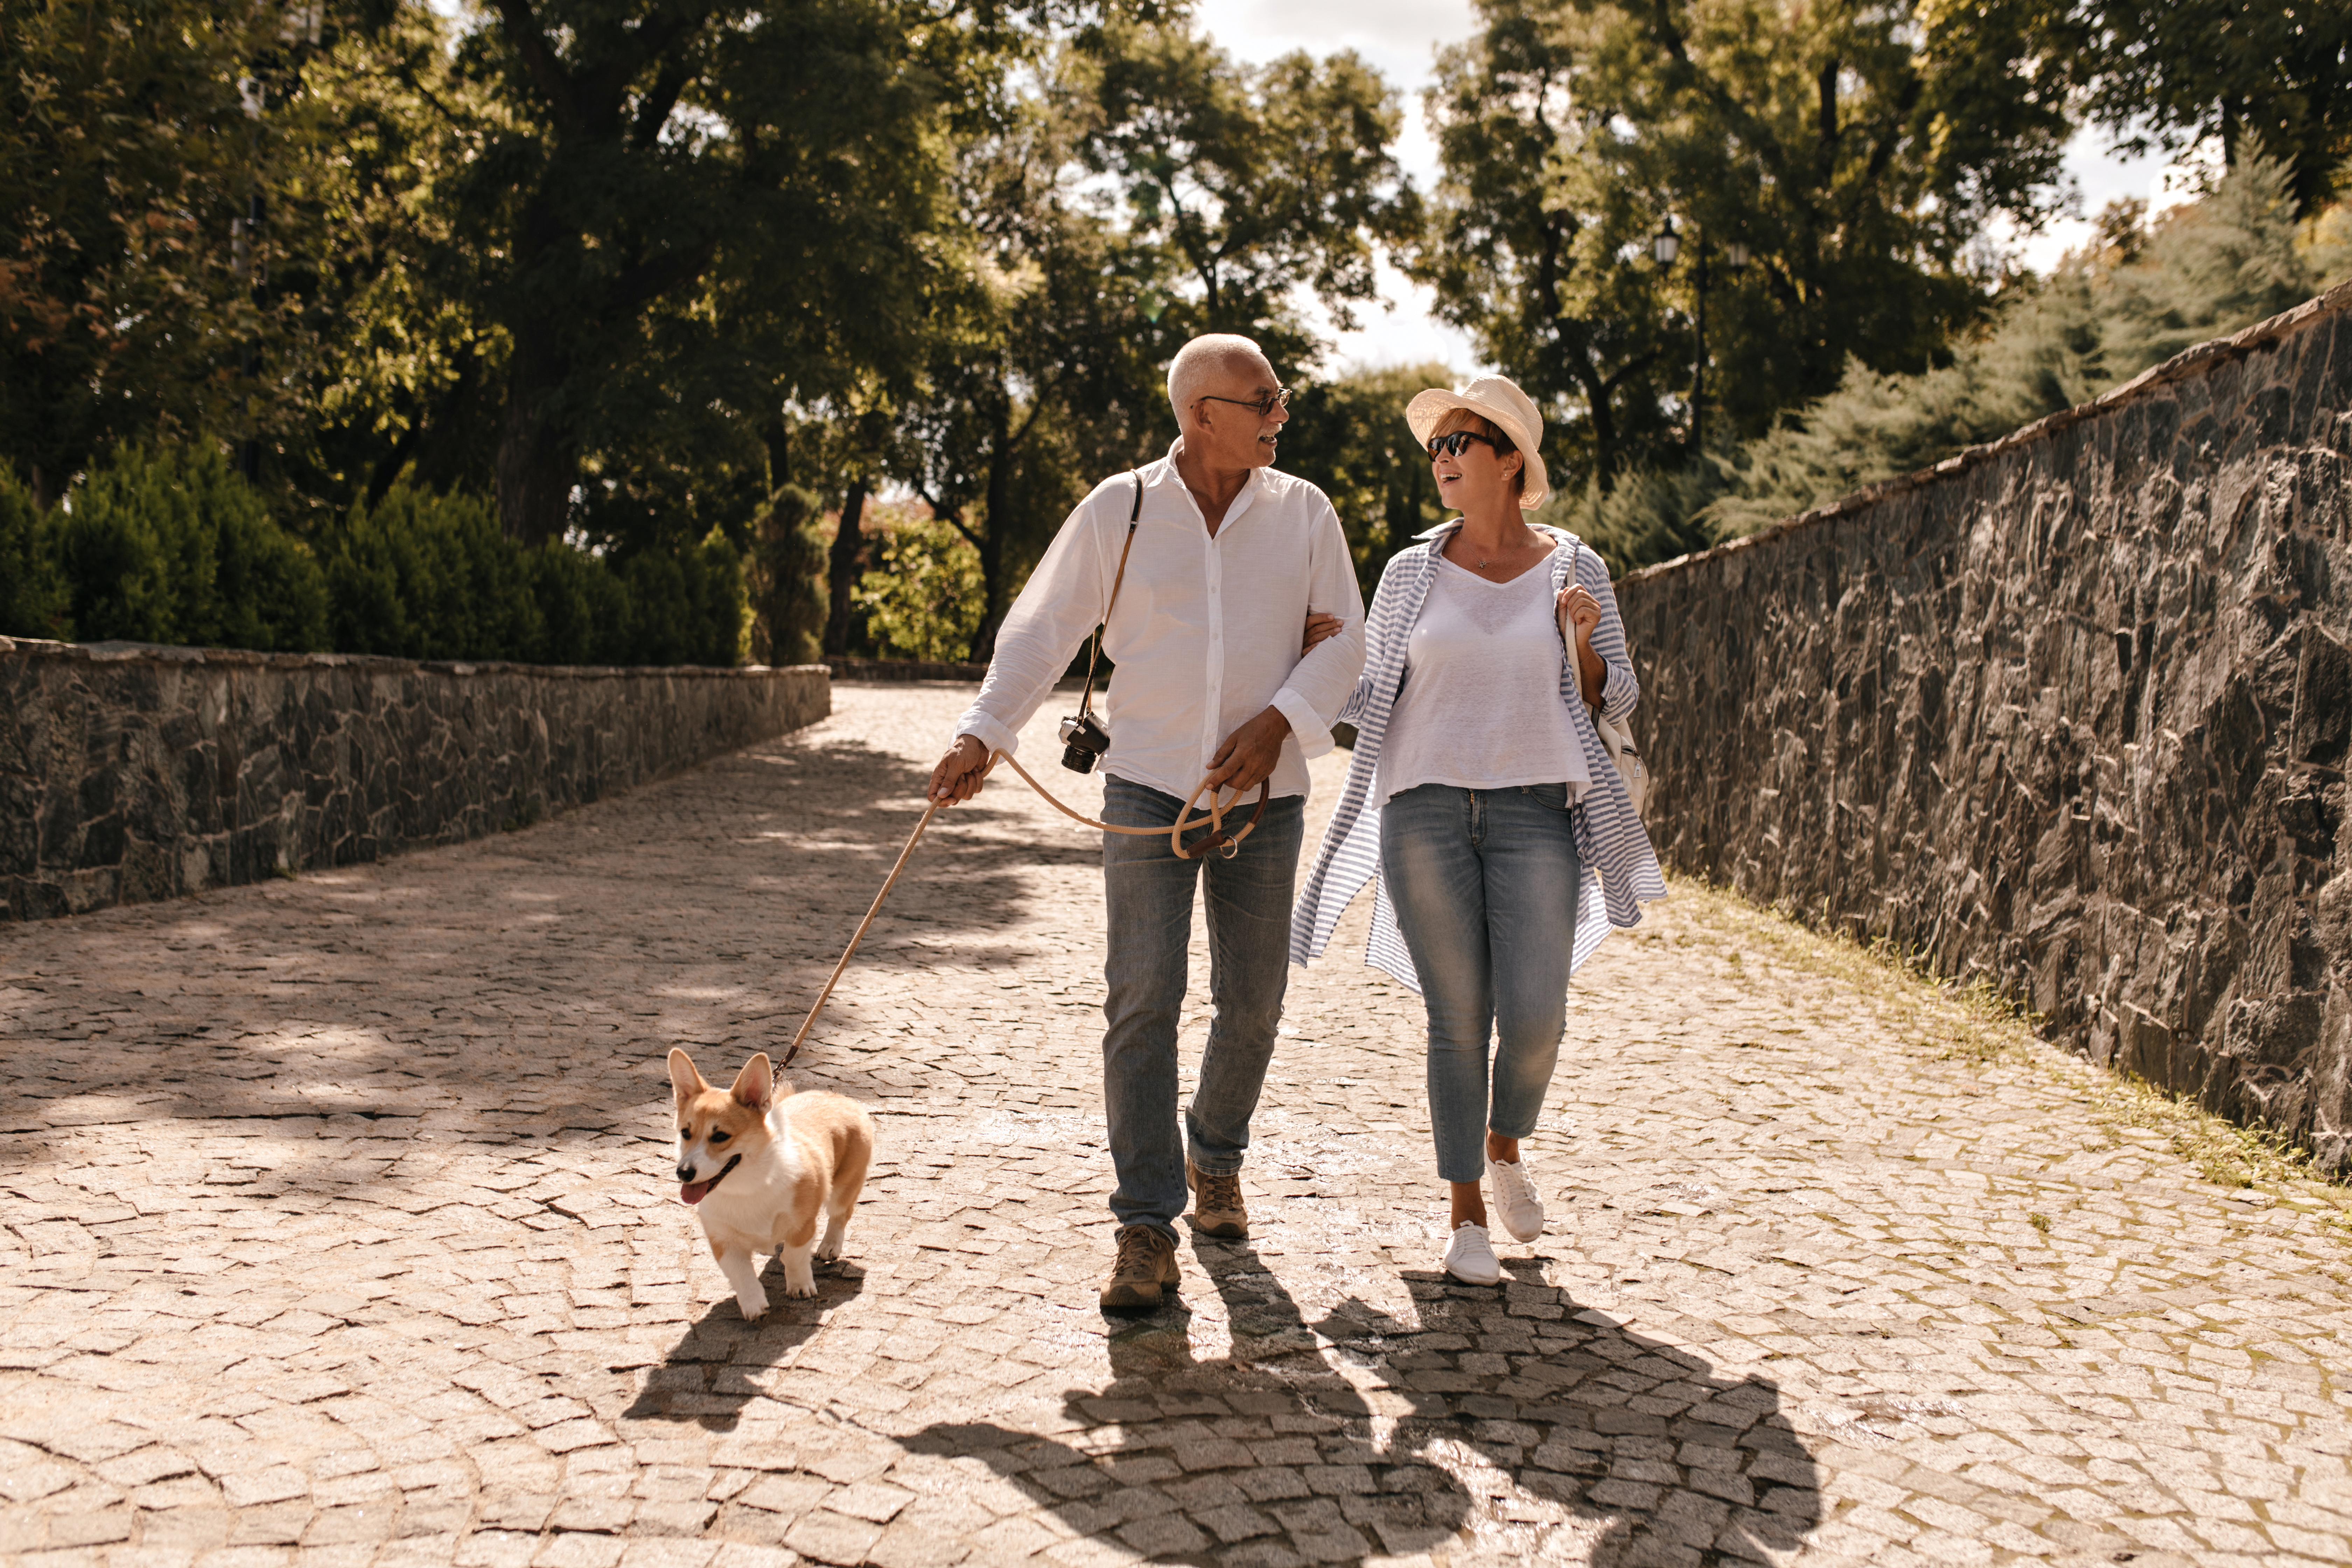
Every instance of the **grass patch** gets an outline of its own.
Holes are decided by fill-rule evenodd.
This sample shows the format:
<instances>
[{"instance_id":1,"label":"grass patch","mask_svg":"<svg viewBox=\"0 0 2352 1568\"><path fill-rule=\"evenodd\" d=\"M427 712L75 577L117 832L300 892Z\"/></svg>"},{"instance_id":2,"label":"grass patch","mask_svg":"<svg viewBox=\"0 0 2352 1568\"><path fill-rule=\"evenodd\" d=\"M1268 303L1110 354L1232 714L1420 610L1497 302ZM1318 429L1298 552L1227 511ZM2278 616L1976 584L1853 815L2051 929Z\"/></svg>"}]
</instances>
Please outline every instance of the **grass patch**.
<instances>
[{"instance_id":1,"label":"grass patch","mask_svg":"<svg viewBox=\"0 0 2352 1568\"><path fill-rule=\"evenodd\" d=\"M1904 1042L1944 1059L2033 1066L2086 1092L2088 1110L2110 1148L2121 1147L2134 1131L2151 1133L2208 1182L2231 1190L2300 1188L2299 1197L2328 1206L2330 1221L2352 1238L2352 1210L2342 1198L2352 1171L2332 1177L2315 1167L2311 1151L2273 1130L2239 1125L2144 1080L2099 1068L2067 1051L2036 1051L2038 1016L1999 994L1983 976L1964 984L1933 975L1916 952L1907 954L1883 939L1866 943L1846 935L1811 931L1789 913L1756 906L1726 889L1674 876L1672 896L1703 927L1756 956L1844 984L1878 1008L1883 1022ZM2033 1215L2034 1227L2047 1234L2047 1218ZM1747 973L1735 955L1731 973Z\"/></svg>"},{"instance_id":2,"label":"grass patch","mask_svg":"<svg viewBox=\"0 0 2352 1568\"><path fill-rule=\"evenodd\" d=\"M2313 1166L2311 1151L2271 1129L2238 1125L2137 1078L2111 1073L2092 1104L2093 1114L2107 1132L2111 1148L2123 1142L2122 1130L2134 1129L2152 1132L2214 1184L2233 1190L2328 1179Z\"/></svg>"},{"instance_id":3,"label":"grass patch","mask_svg":"<svg viewBox=\"0 0 2352 1568\"><path fill-rule=\"evenodd\" d=\"M1872 1003L1898 1037L1937 1057L1987 1063L2028 1051L2034 1040L2035 1016L2002 997L1982 978L1963 984L1936 977L1916 953L1907 953L1883 938L1865 944L1845 934L1815 932L1787 913L1759 907L1723 889L1677 876L1672 879L1673 898L1697 917L1699 923L1768 960L1844 984ZM1727 960L1734 974L1746 974L1740 946L1733 946Z\"/></svg>"}]
</instances>

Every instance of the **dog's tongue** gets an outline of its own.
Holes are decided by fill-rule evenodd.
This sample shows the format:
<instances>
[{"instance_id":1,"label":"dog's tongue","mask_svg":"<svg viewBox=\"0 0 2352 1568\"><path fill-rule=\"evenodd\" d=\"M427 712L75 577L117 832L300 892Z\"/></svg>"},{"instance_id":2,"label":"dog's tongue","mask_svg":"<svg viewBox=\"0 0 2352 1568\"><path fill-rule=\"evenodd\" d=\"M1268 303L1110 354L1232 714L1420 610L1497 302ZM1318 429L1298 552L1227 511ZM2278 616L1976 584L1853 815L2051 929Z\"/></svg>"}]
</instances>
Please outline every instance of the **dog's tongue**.
<instances>
[{"instance_id":1,"label":"dog's tongue","mask_svg":"<svg viewBox=\"0 0 2352 1568\"><path fill-rule=\"evenodd\" d=\"M713 1185L712 1182L694 1182L681 1184L679 1194L680 1201L687 1205L696 1205L703 1199Z\"/></svg>"}]
</instances>

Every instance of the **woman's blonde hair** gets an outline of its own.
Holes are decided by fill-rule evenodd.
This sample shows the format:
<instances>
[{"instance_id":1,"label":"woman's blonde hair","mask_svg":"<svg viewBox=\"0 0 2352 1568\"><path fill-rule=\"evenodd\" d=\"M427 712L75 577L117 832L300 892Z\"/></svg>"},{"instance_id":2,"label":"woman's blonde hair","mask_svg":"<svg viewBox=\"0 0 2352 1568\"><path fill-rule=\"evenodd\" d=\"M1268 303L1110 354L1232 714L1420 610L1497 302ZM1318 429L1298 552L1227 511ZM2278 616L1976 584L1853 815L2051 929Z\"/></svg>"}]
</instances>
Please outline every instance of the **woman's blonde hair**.
<instances>
[{"instance_id":1,"label":"woman's blonde hair","mask_svg":"<svg viewBox=\"0 0 2352 1568\"><path fill-rule=\"evenodd\" d=\"M1457 406L1447 410L1441 416L1431 433L1432 438L1464 430L1482 437L1488 442L1497 458L1518 451L1515 442L1492 421L1470 409ZM1515 500L1524 493L1526 482L1525 464L1523 460L1507 477L1508 489Z\"/></svg>"}]
</instances>

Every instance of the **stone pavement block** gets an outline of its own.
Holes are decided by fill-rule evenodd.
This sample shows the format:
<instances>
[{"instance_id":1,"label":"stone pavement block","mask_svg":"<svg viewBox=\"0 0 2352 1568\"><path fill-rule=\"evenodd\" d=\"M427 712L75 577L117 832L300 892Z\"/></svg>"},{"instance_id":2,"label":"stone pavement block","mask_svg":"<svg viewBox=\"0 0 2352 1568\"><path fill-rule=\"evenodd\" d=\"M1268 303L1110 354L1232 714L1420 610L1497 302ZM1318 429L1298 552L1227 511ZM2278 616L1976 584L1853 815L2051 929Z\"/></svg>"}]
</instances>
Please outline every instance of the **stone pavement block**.
<instances>
[{"instance_id":1,"label":"stone pavement block","mask_svg":"<svg viewBox=\"0 0 2352 1568\"><path fill-rule=\"evenodd\" d=\"M1484 1291L1437 1276L1444 1194L1430 1170L1418 999L1360 963L1368 910L1350 910L1327 959L1295 973L1245 1170L1255 1234L1245 1244L1184 1238L1179 1306L1112 1322L1093 1307L1111 1244L1099 1100L1100 910L1094 843L1005 780L935 824L790 1076L872 1106L881 1140L843 1264L819 1271L820 1294L745 1324L664 1171L670 1044L720 1075L793 1030L919 811L919 784L968 688L843 689L826 723L510 836L277 883L12 931L0 965L0 1552L152 1567L186 1561L495 1564L1093 1563L1169 1554L1233 1565L1343 1562L1905 1563L2323 1560L2352 1550L2352 1403L2327 1380L2352 1324L2352 1251L2330 1189L2232 1194L2210 1186L2158 1137L2100 1111L2105 1080L2046 1051L1980 1058L1945 1048L1934 997L1863 975L1805 934L1687 886L1603 946L1570 996L1570 1041L1528 1154L1558 1223ZM1209 1022L1200 945L1181 1026L1189 1076ZM1318 824L1347 755L1317 762ZM1100 780L1055 781L1085 810Z\"/></svg>"}]
</instances>

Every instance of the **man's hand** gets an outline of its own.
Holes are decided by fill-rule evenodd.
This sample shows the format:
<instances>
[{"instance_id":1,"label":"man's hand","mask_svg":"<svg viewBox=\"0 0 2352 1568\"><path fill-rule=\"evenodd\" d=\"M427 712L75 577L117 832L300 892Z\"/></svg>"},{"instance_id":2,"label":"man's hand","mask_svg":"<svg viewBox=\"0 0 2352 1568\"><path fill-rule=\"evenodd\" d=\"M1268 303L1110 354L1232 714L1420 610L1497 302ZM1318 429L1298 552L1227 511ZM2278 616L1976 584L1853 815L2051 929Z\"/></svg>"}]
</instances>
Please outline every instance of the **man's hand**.
<instances>
[{"instance_id":1,"label":"man's hand","mask_svg":"<svg viewBox=\"0 0 2352 1568\"><path fill-rule=\"evenodd\" d=\"M976 795L982 786L983 772L989 762L989 749L976 737L967 734L960 736L935 768L929 787L929 799L946 805L954 805Z\"/></svg>"},{"instance_id":2,"label":"man's hand","mask_svg":"<svg viewBox=\"0 0 2352 1568\"><path fill-rule=\"evenodd\" d=\"M1238 794L1249 793L1269 777L1280 759L1282 743L1290 732L1290 722L1279 710L1270 706L1232 733L1213 757L1209 778L1214 789L1232 789Z\"/></svg>"},{"instance_id":3,"label":"man's hand","mask_svg":"<svg viewBox=\"0 0 2352 1568\"><path fill-rule=\"evenodd\" d=\"M1340 617L1325 612L1315 612L1310 610L1306 620L1302 650L1302 658L1322 641L1339 633L1344 624Z\"/></svg>"}]
</instances>

